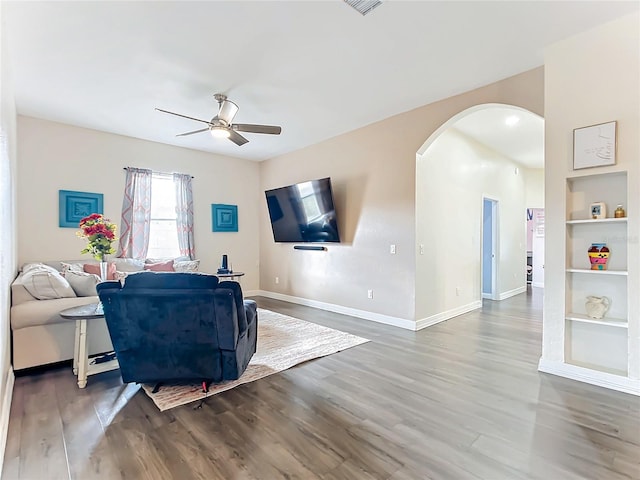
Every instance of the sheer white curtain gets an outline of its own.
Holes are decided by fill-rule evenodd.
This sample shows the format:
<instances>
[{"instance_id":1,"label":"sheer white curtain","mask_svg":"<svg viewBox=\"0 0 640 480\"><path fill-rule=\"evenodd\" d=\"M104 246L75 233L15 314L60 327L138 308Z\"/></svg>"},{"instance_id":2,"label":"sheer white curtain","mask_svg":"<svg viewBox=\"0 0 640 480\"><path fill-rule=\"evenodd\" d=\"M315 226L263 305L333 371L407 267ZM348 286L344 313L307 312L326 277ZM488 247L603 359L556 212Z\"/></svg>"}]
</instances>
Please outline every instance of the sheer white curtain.
<instances>
[{"instance_id":1,"label":"sheer white curtain","mask_svg":"<svg viewBox=\"0 0 640 480\"><path fill-rule=\"evenodd\" d=\"M176 223L178 238L178 243L181 256L187 256L191 259L195 259L195 251L193 231L194 218L193 211L192 179L191 175L174 173L173 176L175 186L176 198Z\"/></svg>"},{"instance_id":2,"label":"sheer white curtain","mask_svg":"<svg viewBox=\"0 0 640 480\"><path fill-rule=\"evenodd\" d=\"M149 233L151 216L152 170L128 167L127 170L121 220L121 233L117 256L140 259L146 259L149 242Z\"/></svg>"}]
</instances>

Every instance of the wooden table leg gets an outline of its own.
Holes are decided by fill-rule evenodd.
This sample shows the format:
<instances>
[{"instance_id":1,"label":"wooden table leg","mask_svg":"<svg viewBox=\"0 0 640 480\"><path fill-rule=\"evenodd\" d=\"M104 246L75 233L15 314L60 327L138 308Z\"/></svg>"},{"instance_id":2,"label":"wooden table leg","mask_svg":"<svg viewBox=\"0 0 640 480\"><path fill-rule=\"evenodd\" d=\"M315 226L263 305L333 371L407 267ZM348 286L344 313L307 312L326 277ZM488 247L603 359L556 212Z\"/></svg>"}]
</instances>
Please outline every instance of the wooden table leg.
<instances>
[{"instance_id":1,"label":"wooden table leg","mask_svg":"<svg viewBox=\"0 0 640 480\"><path fill-rule=\"evenodd\" d=\"M81 319L76 321L76 324L79 325L78 344L78 388L85 388L87 381L88 358L87 351L87 319Z\"/></svg>"},{"instance_id":2,"label":"wooden table leg","mask_svg":"<svg viewBox=\"0 0 640 480\"><path fill-rule=\"evenodd\" d=\"M75 337L74 346L73 369L73 374L77 376L78 374L78 363L79 355L80 333L80 322L76 319L75 326Z\"/></svg>"}]
</instances>

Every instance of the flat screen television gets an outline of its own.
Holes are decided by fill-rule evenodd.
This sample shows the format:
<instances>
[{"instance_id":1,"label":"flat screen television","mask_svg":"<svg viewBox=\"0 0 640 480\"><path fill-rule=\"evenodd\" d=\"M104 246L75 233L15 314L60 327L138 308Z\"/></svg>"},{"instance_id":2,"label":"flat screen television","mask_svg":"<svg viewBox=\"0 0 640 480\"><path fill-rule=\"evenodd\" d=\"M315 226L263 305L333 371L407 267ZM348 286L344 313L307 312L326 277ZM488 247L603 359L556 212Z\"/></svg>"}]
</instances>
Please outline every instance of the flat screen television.
<instances>
[{"instance_id":1,"label":"flat screen television","mask_svg":"<svg viewBox=\"0 0 640 480\"><path fill-rule=\"evenodd\" d=\"M265 192L270 219L275 242L340 242L330 178L324 178L300 183L270 190Z\"/></svg>"}]
</instances>

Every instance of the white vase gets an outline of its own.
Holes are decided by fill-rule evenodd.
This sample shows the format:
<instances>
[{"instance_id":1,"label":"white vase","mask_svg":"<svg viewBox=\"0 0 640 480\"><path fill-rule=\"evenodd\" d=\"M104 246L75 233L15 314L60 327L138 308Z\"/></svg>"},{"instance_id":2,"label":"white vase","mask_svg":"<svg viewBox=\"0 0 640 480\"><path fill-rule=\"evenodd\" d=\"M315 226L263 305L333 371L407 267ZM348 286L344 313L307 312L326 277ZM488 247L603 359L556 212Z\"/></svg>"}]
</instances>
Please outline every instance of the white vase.
<instances>
[{"instance_id":1,"label":"white vase","mask_svg":"<svg viewBox=\"0 0 640 480\"><path fill-rule=\"evenodd\" d=\"M108 262L104 261L100 261L100 277L102 282L107 281L108 271Z\"/></svg>"},{"instance_id":2,"label":"white vase","mask_svg":"<svg viewBox=\"0 0 640 480\"><path fill-rule=\"evenodd\" d=\"M606 313L610 305L610 301L608 297L604 296L600 297L596 296L587 296L587 300L585 304L586 312L588 317L595 319L602 319Z\"/></svg>"}]
</instances>

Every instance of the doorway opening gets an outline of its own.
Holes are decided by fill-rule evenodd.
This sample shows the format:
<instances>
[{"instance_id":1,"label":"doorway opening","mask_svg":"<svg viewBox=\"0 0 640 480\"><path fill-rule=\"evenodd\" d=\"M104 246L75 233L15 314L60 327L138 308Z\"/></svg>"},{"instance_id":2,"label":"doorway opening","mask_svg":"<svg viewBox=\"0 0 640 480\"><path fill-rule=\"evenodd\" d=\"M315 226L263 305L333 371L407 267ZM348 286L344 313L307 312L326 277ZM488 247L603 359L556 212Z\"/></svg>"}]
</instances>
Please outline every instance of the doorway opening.
<instances>
[{"instance_id":1,"label":"doorway opening","mask_svg":"<svg viewBox=\"0 0 640 480\"><path fill-rule=\"evenodd\" d=\"M482 213L483 217L482 222L482 237L481 273L481 286L482 298L497 300L497 264L498 228L498 201L487 197L483 197L483 202Z\"/></svg>"}]
</instances>

